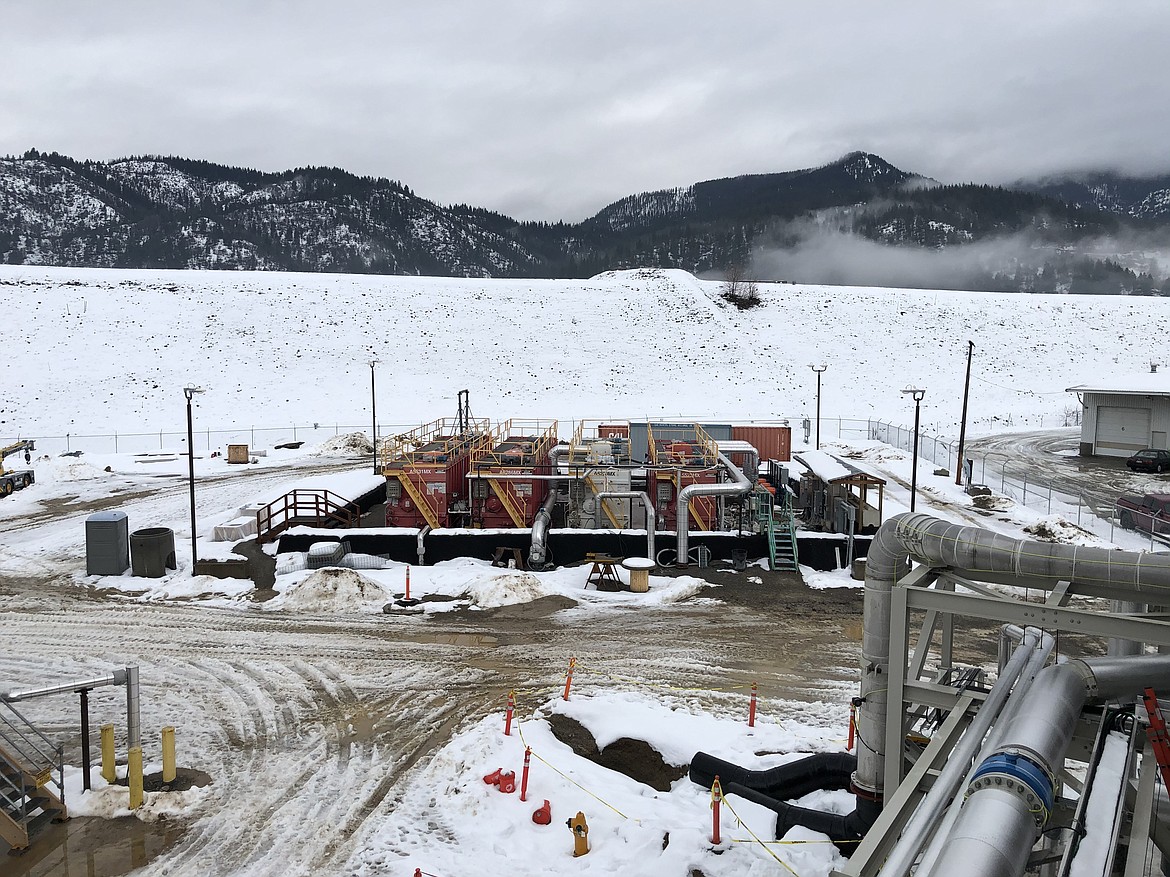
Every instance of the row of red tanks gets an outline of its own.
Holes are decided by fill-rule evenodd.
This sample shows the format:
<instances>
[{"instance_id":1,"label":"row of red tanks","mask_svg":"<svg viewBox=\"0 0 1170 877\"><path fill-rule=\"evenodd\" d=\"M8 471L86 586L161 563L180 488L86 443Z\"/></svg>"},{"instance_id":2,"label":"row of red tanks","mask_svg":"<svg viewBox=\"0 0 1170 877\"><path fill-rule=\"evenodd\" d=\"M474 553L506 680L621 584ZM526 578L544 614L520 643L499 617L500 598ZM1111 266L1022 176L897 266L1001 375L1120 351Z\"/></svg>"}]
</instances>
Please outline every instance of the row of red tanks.
<instances>
[{"instance_id":1,"label":"row of red tanks","mask_svg":"<svg viewBox=\"0 0 1170 877\"><path fill-rule=\"evenodd\" d=\"M748 441L716 442L699 424L640 425L639 447L631 452L631 425L627 422L579 421L569 442L559 442L557 421L512 419L493 428L488 420L460 416L438 420L380 442L379 465L387 480L386 526L417 528L530 528L541 506L553 496L562 507L557 516L565 527L642 527L645 513L641 500L612 494L646 493L653 504L658 529L674 530L677 525L679 491L692 484L716 484L727 477L718 460L722 446L735 447L726 453L736 464L739 447L757 453ZM721 505L715 497L698 495L689 503L689 530L710 530L719 528ZM787 446L787 427L776 427Z\"/></svg>"}]
</instances>

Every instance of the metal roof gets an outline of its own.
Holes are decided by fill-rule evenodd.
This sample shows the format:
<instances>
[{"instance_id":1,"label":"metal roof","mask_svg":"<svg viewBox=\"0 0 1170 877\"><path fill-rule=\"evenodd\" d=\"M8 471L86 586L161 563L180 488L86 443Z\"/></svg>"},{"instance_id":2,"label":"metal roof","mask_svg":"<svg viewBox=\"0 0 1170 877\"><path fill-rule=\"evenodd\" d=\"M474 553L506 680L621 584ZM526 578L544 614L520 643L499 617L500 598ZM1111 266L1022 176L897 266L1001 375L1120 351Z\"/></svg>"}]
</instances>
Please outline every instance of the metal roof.
<instances>
[{"instance_id":1,"label":"metal roof","mask_svg":"<svg viewBox=\"0 0 1170 877\"><path fill-rule=\"evenodd\" d=\"M1102 393L1124 395L1144 395L1170 396L1170 369L1160 372L1147 372L1105 379L1067 388L1065 392L1090 393Z\"/></svg>"}]
</instances>

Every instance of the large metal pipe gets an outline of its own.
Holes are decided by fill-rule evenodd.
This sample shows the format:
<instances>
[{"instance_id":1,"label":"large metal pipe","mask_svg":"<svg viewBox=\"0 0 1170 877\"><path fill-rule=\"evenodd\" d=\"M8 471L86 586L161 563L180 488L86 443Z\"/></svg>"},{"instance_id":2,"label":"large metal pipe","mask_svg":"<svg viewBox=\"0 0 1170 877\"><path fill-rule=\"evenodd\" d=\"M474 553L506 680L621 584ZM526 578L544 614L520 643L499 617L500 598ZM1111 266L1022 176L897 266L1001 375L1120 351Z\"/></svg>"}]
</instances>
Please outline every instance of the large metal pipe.
<instances>
[{"instance_id":1,"label":"large metal pipe","mask_svg":"<svg viewBox=\"0 0 1170 877\"><path fill-rule=\"evenodd\" d=\"M716 484L691 484L681 489L678 495L676 530L677 545L676 556L676 565L682 567L688 566L688 530L689 500L695 496L741 496L751 491L754 486L744 473L723 454L719 452L718 460L734 479L732 483Z\"/></svg>"},{"instance_id":2,"label":"large metal pipe","mask_svg":"<svg viewBox=\"0 0 1170 877\"><path fill-rule=\"evenodd\" d=\"M929 838L946 812L946 805L955 794L967 771L971 761L979 751L987 734L1006 703L1014 685L1034 655L1039 654L1042 661L1050 653L1054 643L1053 637L1035 628L1028 628L1023 634L1022 640L977 713L948 757L945 766L929 791L918 805L915 815L890 853L878 877L905 877L922 847Z\"/></svg>"},{"instance_id":3,"label":"large metal pipe","mask_svg":"<svg viewBox=\"0 0 1170 877\"><path fill-rule=\"evenodd\" d=\"M607 498L620 498L641 499L645 510L645 524L647 532L647 556L651 561L656 559L655 545L656 513L648 493L641 491L615 491L597 493L596 498L599 504Z\"/></svg>"},{"instance_id":4,"label":"large metal pipe","mask_svg":"<svg viewBox=\"0 0 1170 877\"><path fill-rule=\"evenodd\" d=\"M1170 602L1170 556L1013 539L976 527L952 524L923 514L900 514L883 523L869 549L866 568L861 691L862 705L858 722L859 740L856 786L860 795L880 799L883 795L884 755L877 749L885 740L886 692L889 663L890 602L892 586L910 571L910 559L932 567L946 567L958 574L977 579L992 575L1004 578L1022 578L1054 585L1061 581L1126 587L1135 594L1155 595L1152 603Z\"/></svg>"},{"instance_id":5,"label":"large metal pipe","mask_svg":"<svg viewBox=\"0 0 1170 877\"><path fill-rule=\"evenodd\" d=\"M551 519L552 509L556 502L556 489L550 491L549 495L535 516L531 531L531 543L529 555L529 565L535 568L544 567L547 557L547 535Z\"/></svg>"},{"instance_id":6,"label":"large metal pipe","mask_svg":"<svg viewBox=\"0 0 1170 877\"><path fill-rule=\"evenodd\" d=\"M1146 687L1164 689L1170 685L1170 656L1151 655L1078 660L1048 667L1039 674L1026 706L1016 711L1003 731L1003 744L979 766L968 789L966 801L940 855L930 873L934 875L963 875L967 877L1018 877L1024 873L1032 847L1046 823L1055 796L1056 778L1085 703L1130 699Z\"/></svg>"}]
</instances>

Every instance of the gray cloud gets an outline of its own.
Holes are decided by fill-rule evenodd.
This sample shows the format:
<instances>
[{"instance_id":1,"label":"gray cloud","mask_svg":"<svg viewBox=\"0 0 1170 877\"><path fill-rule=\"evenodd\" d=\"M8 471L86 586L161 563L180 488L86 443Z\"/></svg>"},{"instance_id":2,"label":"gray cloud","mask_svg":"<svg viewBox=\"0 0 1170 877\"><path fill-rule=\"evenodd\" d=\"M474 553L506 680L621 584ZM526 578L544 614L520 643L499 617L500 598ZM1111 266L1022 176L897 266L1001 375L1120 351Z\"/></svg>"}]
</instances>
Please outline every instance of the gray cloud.
<instances>
[{"instance_id":1,"label":"gray cloud","mask_svg":"<svg viewBox=\"0 0 1170 877\"><path fill-rule=\"evenodd\" d=\"M758 280L840 285L905 287L929 289L984 289L987 275L1019 265L1036 271L1056 254L1051 248L1041 248L1032 232L1022 232L939 250L914 247L891 246L864 239L815 220L797 220L775 230L775 239L784 241L784 246L762 246L752 255L751 274ZM1160 282L1170 275L1170 237L1163 229L1085 240L1075 248L1065 247L1065 254L1114 259L1137 273L1148 273Z\"/></svg>"},{"instance_id":2,"label":"gray cloud","mask_svg":"<svg viewBox=\"0 0 1170 877\"><path fill-rule=\"evenodd\" d=\"M432 4L234 0L173 4L120 0L97 4L43 0L8 7L0 37L0 153L19 153L30 147L101 159L140 153L178 154L270 170L317 163L400 180L441 204L462 200L523 218L576 220L627 194L725 176L819 165L856 148L875 151L901 167L943 180L999 182L1061 170L1106 167L1138 172L1168 169L1163 145L1170 136L1170 65L1162 42L1170 27L1170 6L1162 0L1132 0L1121 8L1088 0L946 4L917 0L713 4L696 1L449 0Z\"/></svg>"}]
</instances>

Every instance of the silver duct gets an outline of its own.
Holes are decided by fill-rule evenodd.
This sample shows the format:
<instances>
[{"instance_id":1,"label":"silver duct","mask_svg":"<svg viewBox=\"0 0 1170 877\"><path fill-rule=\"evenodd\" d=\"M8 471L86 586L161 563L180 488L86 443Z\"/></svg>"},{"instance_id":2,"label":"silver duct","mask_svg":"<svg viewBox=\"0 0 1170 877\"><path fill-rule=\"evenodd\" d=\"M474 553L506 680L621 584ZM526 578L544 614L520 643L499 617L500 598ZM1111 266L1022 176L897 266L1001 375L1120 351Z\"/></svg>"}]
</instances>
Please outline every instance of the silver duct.
<instances>
[{"instance_id":1,"label":"silver duct","mask_svg":"<svg viewBox=\"0 0 1170 877\"><path fill-rule=\"evenodd\" d=\"M645 524L647 532L647 558L655 561L655 545L656 513L649 496L646 492L638 491L621 491L619 492L604 492L596 494L596 498L599 503L608 498L625 498L640 499L645 509Z\"/></svg>"},{"instance_id":2,"label":"silver duct","mask_svg":"<svg viewBox=\"0 0 1170 877\"><path fill-rule=\"evenodd\" d=\"M734 465L724 454L718 453L718 460L735 480L731 483L709 485L699 484L691 484L681 489L678 495L676 532L677 540L676 565L682 567L688 566L688 528L689 502L692 497L698 495L731 496L740 496L752 491L753 485L739 468ZM758 469L758 456L756 465Z\"/></svg>"},{"instance_id":3,"label":"silver duct","mask_svg":"<svg viewBox=\"0 0 1170 877\"><path fill-rule=\"evenodd\" d=\"M535 517L531 530L531 543L529 555L529 566L539 567L545 564L547 557L547 536L551 520L552 509L556 502L556 489L553 488Z\"/></svg>"},{"instance_id":4,"label":"silver duct","mask_svg":"<svg viewBox=\"0 0 1170 877\"><path fill-rule=\"evenodd\" d=\"M1170 656L1152 655L1079 660L1046 668L1038 674L1027 704L1012 715L1002 731L1003 744L980 764L967 790L968 797L930 874L972 877L1019 877L1024 873L1031 850L1045 823L1054 799L1056 780L1082 709L1087 703L1130 699L1147 686L1162 689L1170 685Z\"/></svg>"},{"instance_id":5,"label":"silver duct","mask_svg":"<svg viewBox=\"0 0 1170 877\"><path fill-rule=\"evenodd\" d=\"M1037 655L1042 663L1053 647L1055 638L1035 628L1026 628L1022 640L972 721L948 757L945 766L929 791L918 805L915 814L882 866L879 877L906 877L918 853L945 814L947 804L954 795L995 720L1003 708L1017 680L1022 676L1031 660Z\"/></svg>"},{"instance_id":6,"label":"silver duct","mask_svg":"<svg viewBox=\"0 0 1170 877\"><path fill-rule=\"evenodd\" d=\"M126 669L119 669L105 675L86 680L20 691L8 691L0 694L0 700L7 702L14 702L65 693L78 693L85 690L111 685L121 685L126 683L127 673Z\"/></svg>"},{"instance_id":7,"label":"silver duct","mask_svg":"<svg viewBox=\"0 0 1170 877\"><path fill-rule=\"evenodd\" d=\"M1149 602L1159 605L1170 604L1170 556L1013 539L976 527L952 524L923 514L908 513L895 516L882 525L869 548L866 569L858 757L855 785L859 795L880 800L883 795L884 756L872 746L885 742L886 691L889 662L890 599L892 586L910 571L910 559L932 567L946 567L956 573L978 579L994 576L1010 579L1023 579L1054 586L1061 581L1074 581L1081 585L1123 586L1137 594L1153 595Z\"/></svg>"},{"instance_id":8,"label":"silver duct","mask_svg":"<svg viewBox=\"0 0 1170 877\"><path fill-rule=\"evenodd\" d=\"M430 533L432 529L430 525L426 524L420 530L416 538L416 550L419 567L425 565L425 546L424 541L426 536Z\"/></svg>"}]
</instances>

